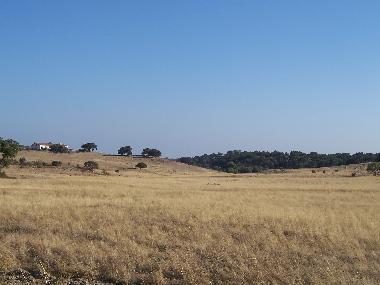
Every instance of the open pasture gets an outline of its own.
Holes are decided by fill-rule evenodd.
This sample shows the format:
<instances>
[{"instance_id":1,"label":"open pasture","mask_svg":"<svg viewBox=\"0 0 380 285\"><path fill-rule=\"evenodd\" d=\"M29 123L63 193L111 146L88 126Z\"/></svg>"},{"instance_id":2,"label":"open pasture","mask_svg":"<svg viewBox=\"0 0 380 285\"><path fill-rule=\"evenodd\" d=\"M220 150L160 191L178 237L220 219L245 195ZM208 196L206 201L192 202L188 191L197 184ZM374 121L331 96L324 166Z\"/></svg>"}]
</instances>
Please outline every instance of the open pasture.
<instances>
[{"instance_id":1,"label":"open pasture","mask_svg":"<svg viewBox=\"0 0 380 285\"><path fill-rule=\"evenodd\" d=\"M136 158L106 157L96 154L76 154L54 155L46 153L29 152L19 154L28 160L63 161L61 168L21 168L13 166L6 172L15 179L0 179L0 283L24 284L25 280L43 284L47 280L63 283L75 280L86 280L91 284L95 282L127 284L380 284L380 178L372 176L349 177L352 169L328 169L324 175L320 170L314 174L309 170L297 170L278 173L243 175L224 174L159 159L152 160ZM101 169L105 169L109 175L78 171L74 166L90 159L98 161ZM146 170L129 169L139 161L144 161L149 165Z\"/></svg>"}]
</instances>

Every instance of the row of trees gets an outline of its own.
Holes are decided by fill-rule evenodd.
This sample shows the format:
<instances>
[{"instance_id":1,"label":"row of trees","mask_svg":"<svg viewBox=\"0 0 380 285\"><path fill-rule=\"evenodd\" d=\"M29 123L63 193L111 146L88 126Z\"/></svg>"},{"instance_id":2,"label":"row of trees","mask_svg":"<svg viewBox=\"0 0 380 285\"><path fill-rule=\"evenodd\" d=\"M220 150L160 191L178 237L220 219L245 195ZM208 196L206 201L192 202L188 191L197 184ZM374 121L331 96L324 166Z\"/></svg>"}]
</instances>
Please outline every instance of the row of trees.
<instances>
[{"instance_id":1,"label":"row of trees","mask_svg":"<svg viewBox=\"0 0 380 285\"><path fill-rule=\"evenodd\" d=\"M159 157L161 156L161 152L159 150L151 148L144 148L141 154L144 157ZM130 156L132 155L132 147L130 146L122 146L118 151L118 153L119 155Z\"/></svg>"},{"instance_id":2,"label":"row of trees","mask_svg":"<svg viewBox=\"0 0 380 285\"><path fill-rule=\"evenodd\" d=\"M62 144L53 144L52 146L51 144L49 151L53 152L54 153L69 153L70 151L67 146L66 146ZM77 150L80 152L91 152L95 150L97 150L97 145L94 143L86 143L81 146L81 149Z\"/></svg>"},{"instance_id":3,"label":"row of trees","mask_svg":"<svg viewBox=\"0 0 380 285\"><path fill-rule=\"evenodd\" d=\"M329 167L334 166L353 164L372 162L380 162L380 153L375 154L369 153L357 153L352 155L348 153L324 154L320 154L316 152L306 153L298 151L293 151L289 153L276 151L272 152L260 151L255 151L251 152L245 151L236 150L225 153L221 153L205 154L201 156L189 157L183 157L178 159L179 162L185 163L211 169L233 173L250 173L259 172L268 169L286 169L309 168Z\"/></svg>"},{"instance_id":4,"label":"row of trees","mask_svg":"<svg viewBox=\"0 0 380 285\"><path fill-rule=\"evenodd\" d=\"M141 154L144 157L159 157L161 156L161 152L157 149L151 148L144 148ZM59 144L55 144L50 146L50 151L56 153L67 153L71 151L64 145L60 144ZM79 150L79 152L92 152L97 149L97 145L96 144L91 142L92 143L87 143L83 144ZM132 147L130 146L123 146L118 150L118 154L120 155L127 156L131 156L132 154Z\"/></svg>"}]
</instances>

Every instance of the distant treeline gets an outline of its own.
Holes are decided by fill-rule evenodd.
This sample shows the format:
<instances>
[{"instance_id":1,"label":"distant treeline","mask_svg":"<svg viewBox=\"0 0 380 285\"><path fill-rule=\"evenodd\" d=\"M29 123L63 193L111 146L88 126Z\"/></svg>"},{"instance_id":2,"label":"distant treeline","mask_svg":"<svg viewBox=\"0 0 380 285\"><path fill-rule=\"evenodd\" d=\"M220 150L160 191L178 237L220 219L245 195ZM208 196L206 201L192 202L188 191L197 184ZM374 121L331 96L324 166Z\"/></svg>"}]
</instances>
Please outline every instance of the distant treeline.
<instances>
[{"instance_id":1,"label":"distant treeline","mask_svg":"<svg viewBox=\"0 0 380 285\"><path fill-rule=\"evenodd\" d=\"M201 156L189 157L182 157L178 159L179 162L211 169L233 173L254 173L269 169L288 169L311 168L327 167L372 162L380 162L380 153L375 154L369 153L357 153L352 155L348 153L324 154L320 154L316 152L312 152L308 154L298 151L294 151L287 153L276 151L271 152L261 151L255 151L251 152L245 151L236 150L229 151L225 154L221 153L205 154Z\"/></svg>"}]
</instances>

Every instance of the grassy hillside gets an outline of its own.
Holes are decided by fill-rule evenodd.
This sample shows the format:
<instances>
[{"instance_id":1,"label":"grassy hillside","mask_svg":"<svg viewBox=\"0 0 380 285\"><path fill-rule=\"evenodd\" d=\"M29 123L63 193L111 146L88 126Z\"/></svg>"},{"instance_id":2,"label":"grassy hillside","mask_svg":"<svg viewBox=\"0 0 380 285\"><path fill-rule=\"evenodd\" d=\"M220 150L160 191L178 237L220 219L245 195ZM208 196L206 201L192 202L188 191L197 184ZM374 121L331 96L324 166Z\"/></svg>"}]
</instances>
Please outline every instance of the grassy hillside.
<instances>
[{"instance_id":1,"label":"grassy hillside","mask_svg":"<svg viewBox=\"0 0 380 285\"><path fill-rule=\"evenodd\" d=\"M103 156L99 154L85 154L55 155L39 152L20 153L29 160L61 160L65 164L60 168L21 168L14 166L6 172L17 179L0 179L0 283L18 282L22 285L27 280L44 284L45 280L57 280L63 282L82 280L126 284L380 284L380 178L372 176L351 177L352 168L339 168L319 170L316 174L307 169L275 173L241 175L223 174L160 159L146 160L148 170L127 169L142 159ZM112 174L108 176L97 173L82 173L73 166L87 160L97 160L101 168ZM360 166L355 166L358 173L365 173Z\"/></svg>"},{"instance_id":2,"label":"grassy hillside","mask_svg":"<svg viewBox=\"0 0 380 285\"><path fill-rule=\"evenodd\" d=\"M72 174L76 174L78 165L82 167L85 162L91 160L97 162L101 170L106 170L111 175L135 175L138 170L134 169L138 162L145 162L149 167L139 172L148 173L159 175L167 175L175 173L181 174L200 173L209 173L210 171L199 167L181 164L171 160L158 158L129 157L109 155L94 152L88 153L61 153L55 154L50 152L40 151L23 151L18 154L17 159L24 158L28 161L41 161L49 164L53 161L62 161L62 167L55 169L48 168L38 169L24 169L23 173L28 173L28 171L38 174L46 172L50 173L54 172L65 173L72 172ZM114 172L118 169L118 173ZM18 168L16 173L19 173Z\"/></svg>"}]
</instances>

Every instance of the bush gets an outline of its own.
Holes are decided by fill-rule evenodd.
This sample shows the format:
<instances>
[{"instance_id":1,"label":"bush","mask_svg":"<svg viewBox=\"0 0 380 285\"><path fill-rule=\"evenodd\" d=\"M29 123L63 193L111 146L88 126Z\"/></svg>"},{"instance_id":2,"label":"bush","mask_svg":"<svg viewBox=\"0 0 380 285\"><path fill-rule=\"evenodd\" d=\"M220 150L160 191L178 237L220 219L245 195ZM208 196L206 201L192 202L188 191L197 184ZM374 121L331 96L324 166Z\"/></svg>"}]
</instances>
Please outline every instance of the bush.
<instances>
[{"instance_id":1,"label":"bush","mask_svg":"<svg viewBox=\"0 0 380 285\"><path fill-rule=\"evenodd\" d=\"M145 168L147 168L147 165L143 162L139 162L138 165L137 163L135 167L140 169Z\"/></svg>"},{"instance_id":2,"label":"bush","mask_svg":"<svg viewBox=\"0 0 380 285\"><path fill-rule=\"evenodd\" d=\"M84 168L87 170L92 171L99 168L99 166L97 162L93 161L86 161L84 164Z\"/></svg>"},{"instance_id":3,"label":"bush","mask_svg":"<svg viewBox=\"0 0 380 285\"><path fill-rule=\"evenodd\" d=\"M19 164L22 166L23 166L27 165L27 161L25 157L21 157L19 160Z\"/></svg>"},{"instance_id":4,"label":"bush","mask_svg":"<svg viewBox=\"0 0 380 285\"><path fill-rule=\"evenodd\" d=\"M46 167L49 165L45 162L40 160L36 161L32 161L31 163L33 167L41 168Z\"/></svg>"},{"instance_id":5,"label":"bush","mask_svg":"<svg viewBox=\"0 0 380 285\"><path fill-rule=\"evenodd\" d=\"M377 163L369 163L367 167L367 171L371 173L376 176L376 175L380 173L380 163L376 162Z\"/></svg>"},{"instance_id":6,"label":"bush","mask_svg":"<svg viewBox=\"0 0 380 285\"><path fill-rule=\"evenodd\" d=\"M61 166L62 164L62 162L60 161L52 161L51 165L52 163L52 166L57 167Z\"/></svg>"}]
</instances>

